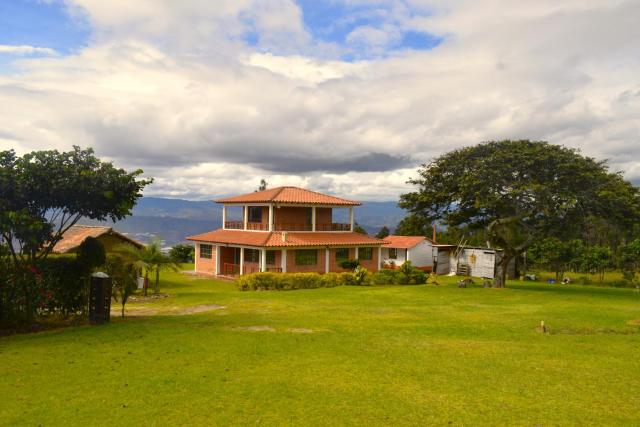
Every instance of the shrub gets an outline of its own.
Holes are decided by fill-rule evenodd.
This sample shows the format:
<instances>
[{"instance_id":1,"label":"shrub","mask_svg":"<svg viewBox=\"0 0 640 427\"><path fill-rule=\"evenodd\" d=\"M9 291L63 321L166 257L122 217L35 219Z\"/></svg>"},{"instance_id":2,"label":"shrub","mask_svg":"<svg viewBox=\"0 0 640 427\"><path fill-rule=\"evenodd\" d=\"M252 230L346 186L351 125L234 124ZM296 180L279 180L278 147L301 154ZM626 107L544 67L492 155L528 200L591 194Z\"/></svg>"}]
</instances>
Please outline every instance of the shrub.
<instances>
[{"instance_id":1,"label":"shrub","mask_svg":"<svg viewBox=\"0 0 640 427\"><path fill-rule=\"evenodd\" d=\"M428 275L424 272L412 266L411 262L407 261L397 269L392 270L388 269L383 269L377 272L373 273L370 279L371 283L375 285L388 285L393 284L397 285L420 284L425 284L428 279Z\"/></svg>"},{"instance_id":2,"label":"shrub","mask_svg":"<svg viewBox=\"0 0 640 427\"><path fill-rule=\"evenodd\" d=\"M236 281L239 290L244 291L275 290L314 289L324 287L333 287L345 285L355 285L357 282L353 273L328 273L323 275L316 273L256 273L240 276Z\"/></svg>"},{"instance_id":3,"label":"shrub","mask_svg":"<svg viewBox=\"0 0 640 427\"><path fill-rule=\"evenodd\" d=\"M360 261L357 259L349 259L351 260L346 260L339 263L339 264L343 269L350 270L355 270L359 265L360 267Z\"/></svg>"},{"instance_id":4,"label":"shrub","mask_svg":"<svg viewBox=\"0 0 640 427\"><path fill-rule=\"evenodd\" d=\"M77 260L79 264L83 266L89 271L104 264L106 260L106 252L103 244L97 239L92 237L88 237L79 245L77 253Z\"/></svg>"},{"instance_id":5,"label":"shrub","mask_svg":"<svg viewBox=\"0 0 640 427\"><path fill-rule=\"evenodd\" d=\"M359 286L365 286L370 284L369 280L368 279L369 273L367 269L361 266L358 266L354 271L353 275L355 284Z\"/></svg>"}]
</instances>

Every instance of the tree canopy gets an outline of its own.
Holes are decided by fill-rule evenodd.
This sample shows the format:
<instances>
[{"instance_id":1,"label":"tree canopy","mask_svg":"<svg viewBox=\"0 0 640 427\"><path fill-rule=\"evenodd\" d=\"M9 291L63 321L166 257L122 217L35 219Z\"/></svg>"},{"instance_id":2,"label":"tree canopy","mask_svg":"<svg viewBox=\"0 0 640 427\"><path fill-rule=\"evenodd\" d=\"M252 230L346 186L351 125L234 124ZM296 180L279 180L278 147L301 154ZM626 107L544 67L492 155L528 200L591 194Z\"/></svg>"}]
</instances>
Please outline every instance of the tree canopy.
<instances>
[{"instance_id":1,"label":"tree canopy","mask_svg":"<svg viewBox=\"0 0 640 427\"><path fill-rule=\"evenodd\" d=\"M569 238L578 234L589 219L606 218L607 223L622 230L631 229L640 216L640 200L638 188L623 179L622 174L609 172L606 162L583 156L576 150L546 142L523 140L515 141L506 140L488 142L451 151L422 166L418 171L419 176L408 181L418 189L401 196L399 206L408 210L415 220L425 224L437 221L448 226L462 226L472 230L484 229L491 244L504 250L501 266L502 270L496 281L496 286L504 286L508 263L538 240L547 237Z\"/></svg>"},{"instance_id":2,"label":"tree canopy","mask_svg":"<svg viewBox=\"0 0 640 427\"><path fill-rule=\"evenodd\" d=\"M73 150L64 153L56 150L30 152L20 157L12 150L0 152L0 233L8 250L16 264L31 264L36 259L46 257L65 232L82 217L97 220L120 220L131 214L131 210L142 193L143 188L153 181L149 179L140 179L141 170L130 172L114 167L110 162L103 162L95 156L92 149L84 149L74 146Z\"/></svg>"}]
</instances>

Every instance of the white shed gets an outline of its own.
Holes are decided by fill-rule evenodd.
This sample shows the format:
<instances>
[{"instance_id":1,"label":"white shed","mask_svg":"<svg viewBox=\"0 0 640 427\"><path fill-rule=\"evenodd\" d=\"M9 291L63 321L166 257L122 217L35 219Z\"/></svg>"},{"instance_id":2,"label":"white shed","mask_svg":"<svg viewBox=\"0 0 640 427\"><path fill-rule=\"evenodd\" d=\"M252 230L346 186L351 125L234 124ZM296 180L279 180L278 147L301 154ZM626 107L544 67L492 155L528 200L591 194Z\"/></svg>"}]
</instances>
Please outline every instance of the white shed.
<instances>
[{"instance_id":1,"label":"white shed","mask_svg":"<svg viewBox=\"0 0 640 427\"><path fill-rule=\"evenodd\" d=\"M433 242L429 239L423 236L400 236L390 235L383 239L389 244L384 245L381 250L381 257L382 265L394 265L399 266L405 263L407 260L411 262L413 266L426 270L430 270L433 266L434 253L433 248Z\"/></svg>"},{"instance_id":2,"label":"white shed","mask_svg":"<svg viewBox=\"0 0 640 427\"><path fill-rule=\"evenodd\" d=\"M435 256L437 260L437 274L452 274L465 275L482 278L493 279L497 273L502 255L502 250L483 247L460 247L453 245L435 245ZM508 269L508 278L511 279L515 277L515 260L511 260Z\"/></svg>"}]
</instances>

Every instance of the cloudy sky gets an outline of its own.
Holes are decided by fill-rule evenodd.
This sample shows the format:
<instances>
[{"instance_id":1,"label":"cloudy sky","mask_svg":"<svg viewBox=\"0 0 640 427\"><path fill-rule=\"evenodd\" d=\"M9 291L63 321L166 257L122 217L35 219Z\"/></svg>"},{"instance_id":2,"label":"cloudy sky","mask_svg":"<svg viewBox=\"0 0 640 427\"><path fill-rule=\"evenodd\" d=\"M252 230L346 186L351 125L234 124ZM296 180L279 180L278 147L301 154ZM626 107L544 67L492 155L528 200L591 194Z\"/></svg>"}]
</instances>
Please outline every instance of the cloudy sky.
<instances>
[{"instance_id":1,"label":"cloudy sky","mask_svg":"<svg viewBox=\"0 0 640 427\"><path fill-rule=\"evenodd\" d=\"M0 149L14 148L17 152L53 148L68 150L74 145L93 147L99 155L125 168L142 168L157 181L145 194L200 199L253 190L263 176L272 185L297 185L364 200L395 200L418 165L447 150L492 139L515 138L540 139L579 148L587 155L610 159L611 165L638 183L640 175L640 1L596 0L479 1L475 0L51 0L0 0Z\"/></svg>"}]
</instances>

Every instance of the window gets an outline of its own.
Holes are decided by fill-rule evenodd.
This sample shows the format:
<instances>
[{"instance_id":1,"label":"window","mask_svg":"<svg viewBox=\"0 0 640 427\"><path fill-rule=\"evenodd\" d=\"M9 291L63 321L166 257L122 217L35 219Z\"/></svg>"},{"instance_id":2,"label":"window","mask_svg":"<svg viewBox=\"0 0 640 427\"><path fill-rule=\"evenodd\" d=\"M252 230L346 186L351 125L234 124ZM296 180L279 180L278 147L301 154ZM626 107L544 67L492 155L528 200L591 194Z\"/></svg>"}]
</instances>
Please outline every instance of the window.
<instances>
[{"instance_id":1,"label":"window","mask_svg":"<svg viewBox=\"0 0 640 427\"><path fill-rule=\"evenodd\" d=\"M388 254L389 259L397 259L397 248L389 248L388 250L389 252L389 256Z\"/></svg>"},{"instance_id":2,"label":"window","mask_svg":"<svg viewBox=\"0 0 640 427\"><path fill-rule=\"evenodd\" d=\"M363 248L359 248L358 254L358 258L362 260L372 260L373 248L371 247L361 247Z\"/></svg>"},{"instance_id":3,"label":"window","mask_svg":"<svg viewBox=\"0 0 640 427\"><path fill-rule=\"evenodd\" d=\"M275 265L276 261L276 252L274 251L267 251L266 254L266 264L269 265Z\"/></svg>"},{"instance_id":4,"label":"window","mask_svg":"<svg viewBox=\"0 0 640 427\"><path fill-rule=\"evenodd\" d=\"M306 250L295 250L295 265L317 265L317 250L310 249Z\"/></svg>"},{"instance_id":5,"label":"window","mask_svg":"<svg viewBox=\"0 0 640 427\"><path fill-rule=\"evenodd\" d=\"M212 245L208 244L200 244L200 258L208 259L212 259Z\"/></svg>"},{"instance_id":6,"label":"window","mask_svg":"<svg viewBox=\"0 0 640 427\"><path fill-rule=\"evenodd\" d=\"M246 262L250 262L257 263L259 262L260 252L259 250L251 249L245 249L244 256L245 263Z\"/></svg>"},{"instance_id":7,"label":"window","mask_svg":"<svg viewBox=\"0 0 640 427\"><path fill-rule=\"evenodd\" d=\"M337 248L335 254L336 260L339 261L347 260L349 257L349 248Z\"/></svg>"},{"instance_id":8,"label":"window","mask_svg":"<svg viewBox=\"0 0 640 427\"><path fill-rule=\"evenodd\" d=\"M248 217L248 221L251 222L262 222L262 207L249 207Z\"/></svg>"}]
</instances>

